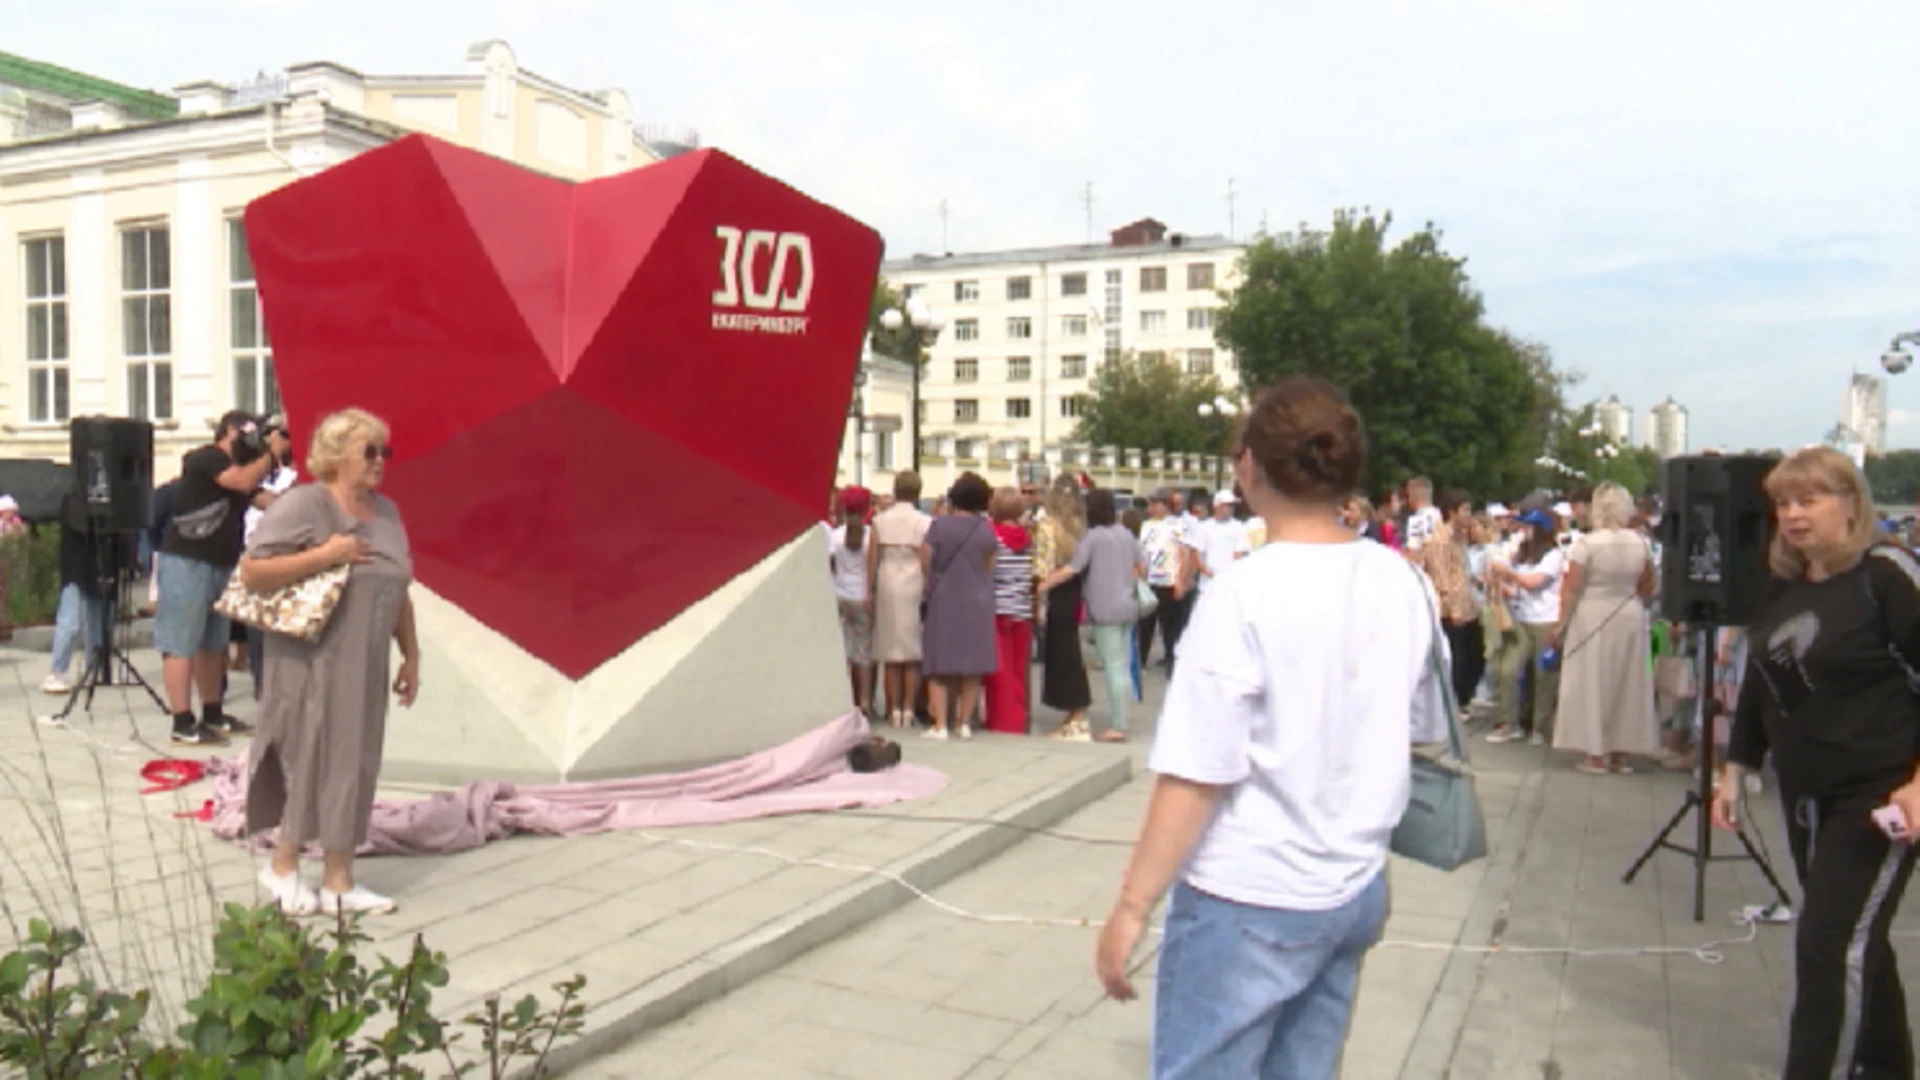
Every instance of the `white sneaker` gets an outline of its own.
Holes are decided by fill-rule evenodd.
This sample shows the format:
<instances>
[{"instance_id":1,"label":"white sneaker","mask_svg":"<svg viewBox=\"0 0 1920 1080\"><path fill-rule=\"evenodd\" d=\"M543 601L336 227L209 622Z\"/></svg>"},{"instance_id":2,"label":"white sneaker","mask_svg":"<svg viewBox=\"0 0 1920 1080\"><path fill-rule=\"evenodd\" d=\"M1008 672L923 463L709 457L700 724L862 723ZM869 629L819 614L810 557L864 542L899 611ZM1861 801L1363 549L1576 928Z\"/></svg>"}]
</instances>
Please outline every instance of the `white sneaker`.
<instances>
[{"instance_id":1,"label":"white sneaker","mask_svg":"<svg viewBox=\"0 0 1920 1080\"><path fill-rule=\"evenodd\" d=\"M1092 737L1090 731L1085 722L1065 722L1054 732L1054 737L1062 741L1077 742L1092 742Z\"/></svg>"},{"instance_id":2,"label":"white sneaker","mask_svg":"<svg viewBox=\"0 0 1920 1080\"><path fill-rule=\"evenodd\" d=\"M972 735L972 728L970 724L962 724L958 726L957 734L960 739L965 740L970 739Z\"/></svg>"},{"instance_id":3,"label":"white sneaker","mask_svg":"<svg viewBox=\"0 0 1920 1080\"><path fill-rule=\"evenodd\" d=\"M300 880L298 871L284 877L275 874L270 864L261 871L258 879L260 884L283 912L290 916L305 916L313 914L318 909L318 901L313 891Z\"/></svg>"},{"instance_id":4,"label":"white sneaker","mask_svg":"<svg viewBox=\"0 0 1920 1080\"><path fill-rule=\"evenodd\" d=\"M949 737L947 729L943 727L929 727L921 732L921 736L926 739L941 741L946 741Z\"/></svg>"},{"instance_id":5,"label":"white sneaker","mask_svg":"<svg viewBox=\"0 0 1920 1080\"><path fill-rule=\"evenodd\" d=\"M1546 741L1542 733L1536 732L1527 737L1527 741L1530 746L1538 747L1546 745Z\"/></svg>"},{"instance_id":6,"label":"white sneaker","mask_svg":"<svg viewBox=\"0 0 1920 1080\"><path fill-rule=\"evenodd\" d=\"M319 895L319 910L328 916L343 913L389 914L398 910L395 902L360 885L356 885L346 893L338 893L323 889Z\"/></svg>"},{"instance_id":7,"label":"white sneaker","mask_svg":"<svg viewBox=\"0 0 1920 1080\"><path fill-rule=\"evenodd\" d=\"M50 695L64 695L70 693L71 689L70 685L58 674L50 673L45 677L40 686L41 692Z\"/></svg>"}]
</instances>

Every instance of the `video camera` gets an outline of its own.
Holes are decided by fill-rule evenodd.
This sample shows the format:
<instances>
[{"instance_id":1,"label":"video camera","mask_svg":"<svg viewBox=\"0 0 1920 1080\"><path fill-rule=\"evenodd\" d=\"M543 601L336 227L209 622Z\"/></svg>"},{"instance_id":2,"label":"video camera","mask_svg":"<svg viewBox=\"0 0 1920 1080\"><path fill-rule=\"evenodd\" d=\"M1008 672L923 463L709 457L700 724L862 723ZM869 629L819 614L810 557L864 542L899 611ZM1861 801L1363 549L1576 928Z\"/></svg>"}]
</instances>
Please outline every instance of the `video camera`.
<instances>
[{"instance_id":1,"label":"video camera","mask_svg":"<svg viewBox=\"0 0 1920 1080\"><path fill-rule=\"evenodd\" d=\"M276 432L286 434L285 424L277 417L268 418L264 421L245 414L231 414L226 422L235 432L231 445L231 456L236 464L245 465L254 462L267 452L266 435Z\"/></svg>"}]
</instances>

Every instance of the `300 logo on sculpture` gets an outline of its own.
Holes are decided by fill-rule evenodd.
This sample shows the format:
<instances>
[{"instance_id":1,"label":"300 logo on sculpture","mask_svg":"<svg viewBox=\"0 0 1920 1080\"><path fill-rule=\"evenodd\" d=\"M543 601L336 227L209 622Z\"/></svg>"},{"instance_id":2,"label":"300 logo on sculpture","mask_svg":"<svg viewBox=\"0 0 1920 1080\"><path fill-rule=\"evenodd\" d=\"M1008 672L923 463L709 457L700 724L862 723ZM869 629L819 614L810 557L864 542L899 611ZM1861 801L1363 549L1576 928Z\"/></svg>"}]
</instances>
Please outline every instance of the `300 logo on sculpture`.
<instances>
[{"instance_id":1,"label":"300 logo on sculpture","mask_svg":"<svg viewBox=\"0 0 1920 1080\"><path fill-rule=\"evenodd\" d=\"M720 286L712 293L714 329L783 334L805 334L808 320L805 314L813 286L814 270L811 241L805 234L740 229L732 226L716 226L715 235L720 242ZM798 260L797 278L788 284L793 261Z\"/></svg>"}]
</instances>

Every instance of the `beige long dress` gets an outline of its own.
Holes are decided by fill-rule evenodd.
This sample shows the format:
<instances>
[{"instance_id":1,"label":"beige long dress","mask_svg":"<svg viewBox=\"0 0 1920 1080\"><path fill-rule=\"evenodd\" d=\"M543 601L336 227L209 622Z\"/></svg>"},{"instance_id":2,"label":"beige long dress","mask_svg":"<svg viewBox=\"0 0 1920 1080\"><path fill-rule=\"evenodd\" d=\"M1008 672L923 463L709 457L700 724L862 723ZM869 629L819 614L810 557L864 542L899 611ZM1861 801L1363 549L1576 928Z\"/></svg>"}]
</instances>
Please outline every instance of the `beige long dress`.
<instances>
[{"instance_id":1,"label":"beige long dress","mask_svg":"<svg viewBox=\"0 0 1920 1080\"><path fill-rule=\"evenodd\" d=\"M873 522L873 542L877 551L873 655L879 663L919 663L922 657L922 631L920 608L926 590L917 552L933 519L908 503L898 503L876 516Z\"/></svg>"},{"instance_id":2,"label":"beige long dress","mask_svg":"<svg viewBox=\"0 0 1920 1080\"><path fill-rule=\"evenodd\" d=\"M246 808L248 835L281 826L302 845L317 841L326 852L352 852L365 842L382 756L394 631L411 576L409 542L395 503L376 495L373 521L356 520L321 484L308 484L283 494L267 511L250 541L250 558L306 551L338 533L353 533L370 544L370 561L353 567L342 597L317 644L270 632L264 643L265 690L251 756Z\"/></svg>"},{"instance_id":3,"label":"beige long dress","mask_svg":"<svg viewBox=\"0 0 1920 1080\"><path fill-rule=\"evenodd\" d=\"M1631 531L1607 528L1577 538L1568 556L1572 564L1583 568L1584 583L1560 646L1562 659L1557 723L1553 741L1554 749L1575 750L1595 757L1610 754L1654 755L1660 751L1653 692L1647 612L1637 594L1638 584L1651 556L1645 541Z\"/></svg>"}]
</instances>

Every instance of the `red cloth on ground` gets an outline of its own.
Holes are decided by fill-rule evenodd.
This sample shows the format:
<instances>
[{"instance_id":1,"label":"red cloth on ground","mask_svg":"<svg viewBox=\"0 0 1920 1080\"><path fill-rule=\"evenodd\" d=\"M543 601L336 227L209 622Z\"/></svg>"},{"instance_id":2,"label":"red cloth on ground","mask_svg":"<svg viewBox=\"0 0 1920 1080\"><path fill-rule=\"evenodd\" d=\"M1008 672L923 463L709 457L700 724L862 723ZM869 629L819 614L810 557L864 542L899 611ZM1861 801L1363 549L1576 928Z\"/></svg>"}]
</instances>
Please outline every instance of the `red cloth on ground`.
<instances>
[{"instance_id":1,"label":"red cloth on ground","mask_svg":"<svg viewBox=\"0 0 1920 1080\"><path fill-rule=\"evenodd\" d=\"M996 615L995 630L998 662L996 671L984 678L985 727L990 731L1012 734L1028 734L1029 693L1026 680L1031 664L1032 625L1029 621Z\"/></svg>"}]
</instances>

